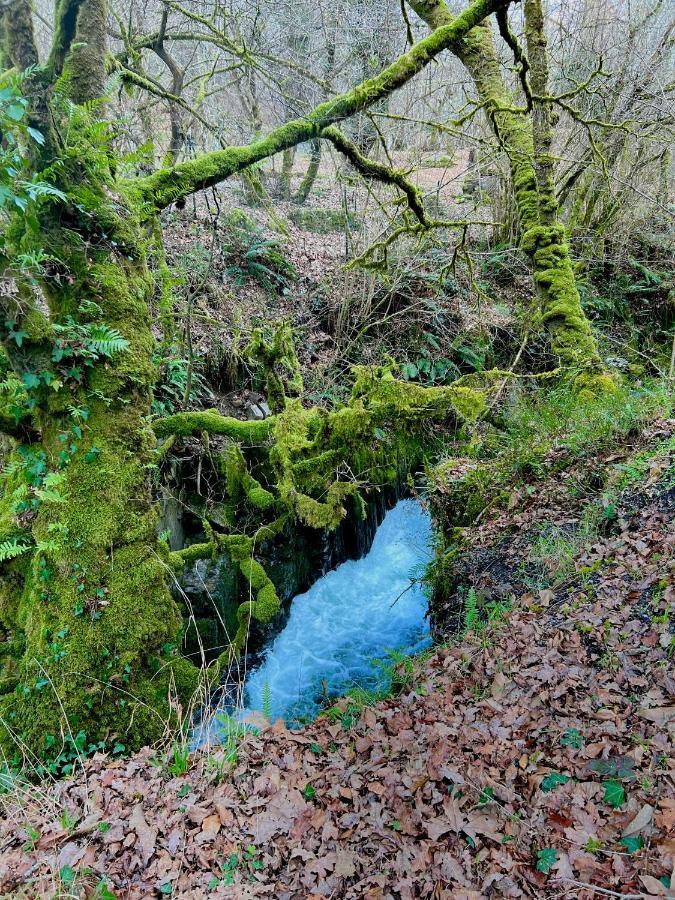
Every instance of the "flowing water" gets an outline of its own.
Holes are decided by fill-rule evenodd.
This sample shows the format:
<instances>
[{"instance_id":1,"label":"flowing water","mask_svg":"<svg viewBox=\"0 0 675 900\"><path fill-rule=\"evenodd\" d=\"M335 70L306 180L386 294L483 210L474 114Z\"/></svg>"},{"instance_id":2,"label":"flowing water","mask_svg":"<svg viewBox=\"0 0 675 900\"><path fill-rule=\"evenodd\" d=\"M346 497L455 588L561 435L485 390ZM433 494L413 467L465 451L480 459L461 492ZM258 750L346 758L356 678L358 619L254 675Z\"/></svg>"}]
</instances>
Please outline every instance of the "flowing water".
<instances>
[{"instance_id":1,"label":"flowing water","mask_svg":"<svg viewBox=\"0 0 675 900\"><path fill-rule=\"evenodd\" d=\"M429 516L415 500L401 500L385 517L377 531L370 551L361 559L344 563L318 580L307 592L294 597L286 625L265 652L260 666L250 672L245 683L244 700L248 711L264 711L274 720L281 717L290 725L312 718L320 711L323 698L342 694L354 685L370 688L382 686L383 669L375 661L386 659L388 650L398 649L413 653L428 645L427 598L417 580L431 557L431 525Z\"/></svg>"}]
</instances>

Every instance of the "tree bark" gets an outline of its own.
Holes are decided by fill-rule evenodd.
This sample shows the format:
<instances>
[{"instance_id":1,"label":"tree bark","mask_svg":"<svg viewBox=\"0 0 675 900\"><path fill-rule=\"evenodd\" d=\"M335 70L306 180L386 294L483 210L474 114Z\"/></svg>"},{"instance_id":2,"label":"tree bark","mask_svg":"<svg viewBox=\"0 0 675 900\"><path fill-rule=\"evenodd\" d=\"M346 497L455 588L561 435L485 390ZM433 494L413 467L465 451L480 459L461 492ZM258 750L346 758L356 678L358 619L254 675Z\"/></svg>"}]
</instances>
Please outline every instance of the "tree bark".
<instances>
[{"instance_id":1,"label":"tree bark","mask_svg":"<svg viewBox=\"0 0 675 900\"><path fill-rule=\"evenodd\" d=\"M293 198L293 202L298 205L304 205L309 197L317 177L321 160L321 144L319 140L315 139L311 142L310 159L309 164L306 172Z\"/></svg>"}]
</instances>

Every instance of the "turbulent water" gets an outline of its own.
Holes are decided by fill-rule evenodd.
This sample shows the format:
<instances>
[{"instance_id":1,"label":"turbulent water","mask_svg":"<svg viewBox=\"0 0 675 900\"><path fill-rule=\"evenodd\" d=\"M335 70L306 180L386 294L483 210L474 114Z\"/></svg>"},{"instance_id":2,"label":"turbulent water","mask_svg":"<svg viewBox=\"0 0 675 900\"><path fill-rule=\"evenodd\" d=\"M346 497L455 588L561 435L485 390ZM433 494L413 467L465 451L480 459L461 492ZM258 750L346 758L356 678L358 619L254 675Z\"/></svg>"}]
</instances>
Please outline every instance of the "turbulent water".
<instances>
[{"instance_id":1,"label":"turbulent water","mask_svg":"<svg viewBox=\"0 0 675 900\"><path fill-rule=\"evenodd\" d=\"M352 686L375 687L382 678L382 666L377 666L374 660L386 658L388 649L402 649L409 652L420 649L428 643L427 600L420 585L414 581L431 557L431 527L429 515L414 500L401 500L384 518L368 554L360 560L346 562L321 578L305 593L294 597L287 623L265 653L262 664L250 673L245 684L245 704L249 710L266 711L274 719L282 717L291 725L318 714L323 697L341 695Z\"/></svg>"}]
</instances>

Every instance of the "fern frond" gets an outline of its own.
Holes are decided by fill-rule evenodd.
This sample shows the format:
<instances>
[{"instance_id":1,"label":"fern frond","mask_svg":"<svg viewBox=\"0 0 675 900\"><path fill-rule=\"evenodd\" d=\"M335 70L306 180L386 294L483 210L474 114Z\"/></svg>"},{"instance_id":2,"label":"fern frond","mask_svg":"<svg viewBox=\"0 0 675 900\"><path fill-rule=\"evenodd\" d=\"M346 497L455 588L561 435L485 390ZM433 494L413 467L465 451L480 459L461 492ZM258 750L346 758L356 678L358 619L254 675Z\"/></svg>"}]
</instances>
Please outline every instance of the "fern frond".
<instances>
[{"instance_id":1,"label":"fern frond","mask_svg":"<svg viewBox=\"0 0 675 900\"><path fill-rule=\"evenodd\" d=\"M92 325L87 328L86 338L87 348L101 356L110 358L115 354L129 349L129 341L124 338L117 329L110 328L102 324L100 325Z\"/></svg>"},{"instance_id":2,"label":"fern frond","mask_svg":"<svg viewBox=\"0 0 675 900\"><path fill-rule=\"evenodd\" d=\"M472 586L467 593L466 599L464 605L464 632L474 631L479 623L480 619L478 607L478 598L475 590Z\"/></svg>"},{"instance_id":3,"label":"fern frond","mask_svg":"<svg viewBox=\"0 0 675 900\"><path fill-rule=\"evenodd\" d=\"M0 563L2 563L15 558L21 555L31 549L31 545L24 542L17 538L11 538L4 541L0 542Z\"/></svg>"},{"instance_id":4,"label":"fern frond","mask_svg":"<svg viewBox=\"0 0 675 900\"><path fill-rule=\"evenodd\" d=\"M271 690L269 682L265 681L262 688L262 710L263 714L267 720L271 721L272 717Z\"/></svg>"}]
</instances>

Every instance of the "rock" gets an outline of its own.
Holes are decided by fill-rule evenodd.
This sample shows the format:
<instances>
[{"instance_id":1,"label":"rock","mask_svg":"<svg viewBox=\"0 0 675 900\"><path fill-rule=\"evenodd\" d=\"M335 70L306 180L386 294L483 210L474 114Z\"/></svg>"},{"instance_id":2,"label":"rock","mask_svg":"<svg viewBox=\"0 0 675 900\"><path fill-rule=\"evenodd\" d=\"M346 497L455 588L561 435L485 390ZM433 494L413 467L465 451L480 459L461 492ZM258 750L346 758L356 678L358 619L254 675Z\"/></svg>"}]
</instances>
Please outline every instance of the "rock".
<instances>
[{"instance_id":1,"label":"rock","mask_svg":"<svg viewBox=\"0 0 675 900\"><path fill-rule=\"evenodd\" d=\"M250 403L246 409L246 413L247 419L252 420L262 420L266 417L264 412L259 405L254 403Z\"/></svg>"}]
</instances>

